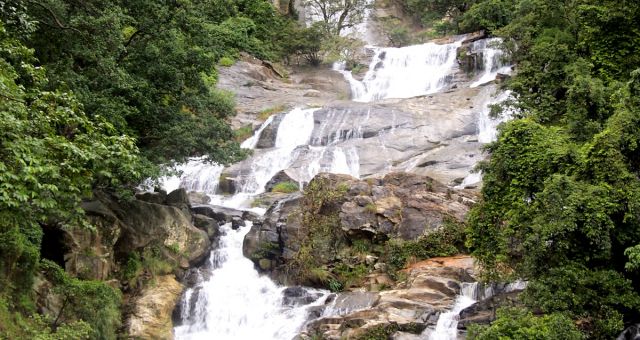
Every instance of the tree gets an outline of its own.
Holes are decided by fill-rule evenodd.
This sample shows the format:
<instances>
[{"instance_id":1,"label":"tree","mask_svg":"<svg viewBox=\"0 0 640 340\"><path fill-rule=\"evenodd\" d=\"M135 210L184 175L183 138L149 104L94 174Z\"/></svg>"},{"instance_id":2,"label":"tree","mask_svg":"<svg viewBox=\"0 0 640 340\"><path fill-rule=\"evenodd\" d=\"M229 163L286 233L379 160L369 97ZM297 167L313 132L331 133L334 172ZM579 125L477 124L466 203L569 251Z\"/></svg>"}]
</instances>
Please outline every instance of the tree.
<instances>
[{"instance_id":1,"label":"tree","mask_svg":"<svg viewBox=\"0 0 640 340\"><path fill-rule=\"evenodd\" d=\"M345 28L351 28L363 22L367 9L370 5L368 0L303 0L304 7L308 9L313 18L319 19L323 22L325 30L327 34L339 36Z\"/></svg>"}]
</instances>

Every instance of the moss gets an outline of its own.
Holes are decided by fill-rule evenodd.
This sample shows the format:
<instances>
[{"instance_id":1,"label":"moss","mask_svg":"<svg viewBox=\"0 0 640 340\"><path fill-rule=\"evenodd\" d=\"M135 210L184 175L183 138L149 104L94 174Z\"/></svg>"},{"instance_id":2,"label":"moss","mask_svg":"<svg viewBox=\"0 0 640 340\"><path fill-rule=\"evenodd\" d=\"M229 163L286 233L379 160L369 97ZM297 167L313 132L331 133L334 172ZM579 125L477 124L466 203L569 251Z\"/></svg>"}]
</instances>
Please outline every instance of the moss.
<instances>
[{"instance_id":1,"label":"moss","mask_svg":"<svg viewBox=\"0 0 640 340\"><path fill-rule=\"evenodd\" d=\"M278 105L261 110L258 114L258 119L262 121L266 121L271 115L282 112L286 110L286 106L282 104L278 104Z\"/></svg>"},{"instance_id":2,"label":"moss","mask_svg":"<svg viewBox=\"0 0 640 340\"><path fill-rule=\"evenodd\" d=\"M249 138L253 135L253 129L251 125L246 125L234 131L234 137L236 141L240 143Z\"/></svg>"},{"instance_id":3,"label":"moss","mask_svg":"<svg viewBox=\"0 0 640 340\"><path fill-rule=\"evenodd\" d=\"M368 212L374 214L377 212L377 208L375 204L371 203L369 203L365 205L364 209Z\"/></svg>"},{"instance_id":4,"label":"moss","mask_svg":"<svg viewBox=\"0 0 640 340\"><path fill-rule=\"evenodd\" d=\"M299 190L299 186L297 183L290 181L284 181L286 182L281 182L276 184L272 189L272 192L285 193L291 193L295 192Z\"/></svg>"}]
</instances>

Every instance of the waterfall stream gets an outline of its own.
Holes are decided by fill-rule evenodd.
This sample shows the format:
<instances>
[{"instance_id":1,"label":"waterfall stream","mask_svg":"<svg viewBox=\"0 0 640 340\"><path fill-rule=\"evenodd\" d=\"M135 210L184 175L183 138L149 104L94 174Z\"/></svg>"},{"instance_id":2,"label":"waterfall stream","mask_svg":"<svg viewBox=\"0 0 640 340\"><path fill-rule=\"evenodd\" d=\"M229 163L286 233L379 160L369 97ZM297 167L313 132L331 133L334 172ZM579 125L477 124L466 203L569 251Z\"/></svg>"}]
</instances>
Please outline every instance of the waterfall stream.
<instances>
[{"instance_id":1,"label":"waterfall stream","mask_svg":"<svg viewBox=\"0 0 640 340\"><path fill-rule=\"evenodd\" d=\"M295 337L308 317L308 310L311 306L323 304L328 292L312 289L304 289L304 303L298 303L290 299L286 299L283 293L286 288L278 286L266 276L261 276L254 268L254 263L242 255L242 243L252 224L247 220L244 227L233 230L230 223L222 225L219 247L212 252L208 261L211 276L185 292L181 304L182 325L175 328L175 339L223 339L236 340L259 339L291 339Z\"/></svg>"},{"instance_id":2,"label":"waterfall stream","mask_svg":"<svg viewBox=\"0 0 640 340\"><path fill-rule=\"evenodd\" d=\"M212 252L199 282L185 292L181 301L181 325L175 328L176 339L293 339L308 321L310 309L323 304L329 294L325 291L296 287L298 299L287 298L287 287L280 287L267 277L259 275L252 262L242 255L242 242L252 225L249 221L235 231L229 224L222 226L219 247ZM340 173L360 177L362 157L356 144L365 137L361 127L370 120L370 111L360 117L355 125L352 116L330 112L319 122L316 114L319 109L298 107L280 117L274 146L266 149L256 149L263 131L277 120L270 116L241 147L255 150L249 167L237 177L235 195L227 196L218 194L217 189L224 167L195 159L181 166L182 176L164 179L164 189L170 191L179 187L208 194L211 198L211 204L264 213L264 209L250 208L250 202L255 196L264 192L266 183L280 171L288 169L295 171L302 185L320 172ZM373 47L375 54L362 81L357 80L339 64L334 65L351 85L353 101L372 102L387 98L405 98L435 93L451 87L457 67L456 50L461 44L462 38L448 44L430 43L399 48ZM455 339L457 335L457 317L460 311L474 302L476 286L464 284L451 310L441 314L435 329L427 329L422 336L431 339ZM500 52L483 43L475 43L474 48L484 50L484 71L471 86L478 86L493 79L498 72L507 72L501 60ZM486 102L478 117L478 142L485 143L495 139L495 129L500 120L490 119L487 104L506 99L507 93ZM388 163L386 169L392 168L392 159L385 156L388 149L382 140L392 140L396 125L394 112L389 119L390 127L373 138L380 141L378 155L379 161ZM466 177L462 185L480 181L480 174L472 174ZM326 309L323 316L330 316L332 309Z\"/></svg>"}]
</instances>

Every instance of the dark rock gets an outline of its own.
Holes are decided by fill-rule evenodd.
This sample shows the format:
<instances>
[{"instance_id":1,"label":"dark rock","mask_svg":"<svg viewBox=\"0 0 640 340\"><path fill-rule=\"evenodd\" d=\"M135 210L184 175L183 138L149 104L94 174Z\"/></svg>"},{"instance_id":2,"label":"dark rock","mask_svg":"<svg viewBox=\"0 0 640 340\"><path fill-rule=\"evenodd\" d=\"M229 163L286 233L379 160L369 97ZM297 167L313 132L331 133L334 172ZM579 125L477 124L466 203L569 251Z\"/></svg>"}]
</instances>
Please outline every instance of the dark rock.
<instances>
[{"instance_id":1,"label":"dark rock","mask_svg":"<svg viewBox=\"0 0 640 340\"><path fill-rule=\"evenodd\" d=\"M206 232L210 240L212 240L219 236L219 226L218 222L214 219L207 216L198 214L194 214L193 217L194 225L198 228Z\"/></svg>"},{"instance_id":2,"label":"dark rock","mask_svg":"<svg viewBox=\"0 0 640 340\"><path fill-rule=\"evenodd\" d=\"M283 290L283 305L290 306L298 306L310 304L318 299L323 295L317 291L313 291L303 287L297 286L292 287L288 287Z\"/></svg>"},{"instance_id":3,"label":"dark rock","mask_svg":"<svg viewBox=\"0 0 640 340\"><path fill-rule=\"evenodd\" d=\"M136 199L147 202L152 203L159 204L163 204L165 201L167 195L166 192L162 191L160 192L150 192L138 193L135 195Z\"/></svg>"},{"instance_id":4,"label":"dark rock","mask_svg":"<svg viewBox=\"0 0 640 340\"><path fill-rule=\"evenodd\" d=\"M188 215L190 214L190 209L191 205L187 191L183 188L178 188L167 195L165 200L165 204L171 206L178 208L184 212Z\"/></svg>"},{"instance_id":5,"label":"dark rock","mask_svg":"<svg viewBox=\"0 0 640 340\"><path fill-rule=\"evenodd\" d=\"M495 81L498 83L502 83L511 78L511 76L507 74L499 73L497 73Z\"/></svg>"},{"instance_id":6,"label":"dark rock","mask_svg":"<svg viewBox=\"0 0 640 340\"><path fill-rule=\"evenodd\" d=\"M636 324L629 327L622 332L616 339L617 340L640 340L640 324Z\"/></svg>"},{"instance_id":7,"label":"dark rock","mask_svg":"<svg viewBox=\"0 0 640 340\"><path fill-rule=\"evenodd\" d=\"M283 171L280 171L269 180L265 186L265 190L268 192L271 192L275 186L279 183L286 182L291 182L298 183L287 174L286 170L281 170Z\"/></svg>"},{"instance_id":8,"label":"dark rock","mask_svg":"<svg viewBox=\"0 0 640 340\"><path fill-rule=\"evenodd\" d=\"M255 148L262 149L267 148L271 148L275 146L277 136L277 132L280 124L285 115L283 114L276 114L272 119L271 123L263 129L261 133L258 141Z\"/></svg>"},{"instance_id":9,"label":"dark rock","mask_svg":"<svg viewBox=\"0 0 640 340\"><path fill-rule=\"evenodd\" d=\"M235 220L237 225L238 221L245 220L256 221L260 219L260 217L254 213L246 211L237 210L229 208L219 206L207 205L201 205L192 207L192 211L196 214L204 215L217 221L220 223L233 223Z\"/></svg>"},{"instance_id":10,"label":"dark rock","mask_svg":"<svg viewBox=\"0 0 640 340\"><path fill-rule=\"evenodd\" d=\"M218 185L216 191L219 194L234 194L236 191L237 183L237 179L234 177L224 173L220 176Z\"/></svg>"},{"instance_id":11,"label":"dark rock","mask_svg":"<svg viewBox=\"0 0 640 340\"><path fill-rule=\"evenodd\" d=\"M191 224L191 217L176 207L159 205L135 200L116 210L115 214L122 222L122 235L115 246L116 252L120 254L129 254L152 243L160 243L166 246L177 247L179 252L187 255L189 262L198 262L207 255L210 242L206 233Z\"/></svg>"},{"instance_id":12,"label":"dark rock","mask_svg":"<svg viewBox=\"0 0 640 340\"><path fill-rule=\"evenodd\" d=\"M471 324L488 324L496 319L496 310L501 307L510 306L515 306L520 305L518 297L521 291L513 291L515 292L504 293L500 293L478 302L464 309L460 313L460 319L458 325L458 329L466 329Z\"/></svg>"}]
</instances>

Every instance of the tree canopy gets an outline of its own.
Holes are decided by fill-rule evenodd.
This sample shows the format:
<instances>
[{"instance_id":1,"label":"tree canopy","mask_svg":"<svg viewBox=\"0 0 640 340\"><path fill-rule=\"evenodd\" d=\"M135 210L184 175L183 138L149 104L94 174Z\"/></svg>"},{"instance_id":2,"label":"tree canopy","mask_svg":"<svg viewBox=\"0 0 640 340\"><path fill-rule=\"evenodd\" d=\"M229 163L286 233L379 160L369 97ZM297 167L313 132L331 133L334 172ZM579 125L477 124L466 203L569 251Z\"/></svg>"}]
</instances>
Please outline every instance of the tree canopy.
<instances>
[{"instance_id":1,"label":"tree canopy","mask_svg":"<svg viewBox=\"0 0 640 340\"><path fill-rule=\"evenodd\" d=\"M511 109L517 118L501 126L499 140L489 146L490 159L481 166L484 176L481 202L471 213L468 244L485 269L488 278L522 278L530 281L523 300L532 310L547 313L562 313L572 318L583 334L591 338L612 338L626 326L640 321L640 279L637 269L640 234L640 101L640 61L636 52L640 46L640 4L630 1L552 0L532 0L510 1L488 0L479 2L463 14L462 25L470 29L485 29L504 39L504 47L516 64L516 72L505 86L512 91Z\"/></svg>"}]
</instances>

